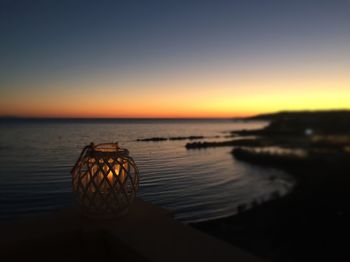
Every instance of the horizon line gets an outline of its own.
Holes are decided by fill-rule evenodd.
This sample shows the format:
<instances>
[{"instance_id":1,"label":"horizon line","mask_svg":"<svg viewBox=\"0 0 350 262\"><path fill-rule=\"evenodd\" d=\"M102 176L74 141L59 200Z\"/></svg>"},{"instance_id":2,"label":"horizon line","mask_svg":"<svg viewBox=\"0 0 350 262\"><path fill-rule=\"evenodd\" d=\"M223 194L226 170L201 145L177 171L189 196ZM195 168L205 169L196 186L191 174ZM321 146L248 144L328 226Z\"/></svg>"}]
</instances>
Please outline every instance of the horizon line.
<instances>
[{"instance_id":1,"label":"horizon line","mask_svg":"<svg viewBox=\"0 0 350 262\"><path fill-rule=\"evenodd\" d=\"M61 120L59 119L66 120L173 120L171 119L178 120L194 120L199 119L197 120L224 119L228 119L243 118L241 117L234 117L236 116L228 117L86 117L54 116L0 116L0 119L14 119L22 120L20 119L27 120L49 120L47 119L56 120Z\"/></svg>"},{"instance_id":2,"label":"horizon line","mask_svg":"<svg viewBox=\"0 0 350 262\"><path fill-rule=\"evenodd\" d=\"M340 108L338 109L322 109L310 110L306 109L302 110L281 110L269 112L263 112L252 114L237 116L238 115L226 116L219 116L215 117L211 116L177 116L160 117L152 116L148 117L140 116L117 116L113 117L109 116L52 116L32 116L10 115L0 115L0 119L16 119L20 120L21 119L43 120L47 119L56 120L64 119L79 120L85 120L83 119L90 120L173 120L171 119L178 120L197 120L224 119L242 119L254 117L261 115L274 114L290 112L310 112L341 111L350 111L350 109Z\"/></svg>"}]
</instances>

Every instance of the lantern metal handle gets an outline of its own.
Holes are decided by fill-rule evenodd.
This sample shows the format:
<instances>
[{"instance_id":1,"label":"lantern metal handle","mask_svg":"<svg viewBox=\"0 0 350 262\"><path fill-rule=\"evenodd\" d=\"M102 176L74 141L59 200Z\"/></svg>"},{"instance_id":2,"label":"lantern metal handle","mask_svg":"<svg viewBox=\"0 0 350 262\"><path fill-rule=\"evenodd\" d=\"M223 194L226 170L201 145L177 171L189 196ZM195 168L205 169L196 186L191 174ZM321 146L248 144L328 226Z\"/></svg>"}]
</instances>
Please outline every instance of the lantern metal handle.
<instances>
[{"instance_id":1,"label":"lantern metal handle","mask_svg":"<svg viewBox=\"0 0 350 262\"><path fill-rule=\"evenodd\" d=\"M111 148L112 150L114 146L114 150L113 151L121 153L127 155L129 155L129 151L126 149L120 148L118 142L107 143L103 143L95 145L92 141L90 144L90 145L85 146L82 151L77 161L75 166L72 168L71 173L74 172L77 167L77 164L80 163L87 150L95 151L99 151L98 148L111 146Z\"/></svg>"}]
</instances>

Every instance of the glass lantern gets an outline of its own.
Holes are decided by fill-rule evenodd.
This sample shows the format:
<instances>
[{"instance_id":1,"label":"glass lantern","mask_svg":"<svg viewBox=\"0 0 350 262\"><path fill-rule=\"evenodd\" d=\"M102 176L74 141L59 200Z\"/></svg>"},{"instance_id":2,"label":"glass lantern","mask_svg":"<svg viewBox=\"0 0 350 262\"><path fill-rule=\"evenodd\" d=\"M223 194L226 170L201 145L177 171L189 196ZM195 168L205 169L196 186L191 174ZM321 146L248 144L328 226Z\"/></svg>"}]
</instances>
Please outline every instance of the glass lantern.
<instances>
[{"instance_id":1,"label":"glass lantern","mask_svg":"<svg viewBox=\"0 0 350 262\"><path fill-rule=\"evenodd\" d=\"M92 143L84 148L78 160L72 170L72 183L73 191L76 197L77 203L82 212L88 216L103 217L116 217L126 213L129 206L135 198L139 185L139 172L134 160L130 157L127 149L120 148L117 143L112 143L95 145Z\"/></svg>"}]
</instances>

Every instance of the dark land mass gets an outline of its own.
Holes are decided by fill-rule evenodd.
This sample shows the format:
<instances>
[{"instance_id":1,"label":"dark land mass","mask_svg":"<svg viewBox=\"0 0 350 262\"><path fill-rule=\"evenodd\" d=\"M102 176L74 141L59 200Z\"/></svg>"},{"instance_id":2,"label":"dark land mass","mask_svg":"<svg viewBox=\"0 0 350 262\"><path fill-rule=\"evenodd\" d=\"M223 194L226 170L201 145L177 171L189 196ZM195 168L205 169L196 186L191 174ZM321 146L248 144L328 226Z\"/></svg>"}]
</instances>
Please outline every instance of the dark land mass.
<instances>
[{"instance_id":1,"label":"dark land mass","mask_svg":"<svg viewBox=\"0 0 350 262\"><path fill-rule=\"evenodd\" d=\"M257 136L253 138L243 138L249 136L257 135L257 133L261 131L255 130L244 130L240 131L231 131L238 135L238 139L222 141L205 141L191 142L186 144L185 147L188 149L202 149L214 147L228 147L232 146L253 147L269 147L276 146L284 148L292 148L299 149L297 148L320 149L341 149L345 147L350 144L350 133L347 135L316 135L312 136L300 135L301 136L296 135L292 136L293 135L263 135Z\"/></svg>"},{"instance_id":2,"label":"dark land mass","mask_svg":"<svg viewBox=\"0 0 350 262\"><path fill-rule=\"evenodd\" d=\"M154 137L148 138L138 139L135 141L142 142L152 142L167 141L186 140L197 140L207 138L219 138L219 136L212 137L196 136L178 136L176 137Z\"/></svg>"},{"instance_id":3,"label":"dark land mass","mask_svg":"<svg viewBox=\"0 0 350 262\"><path fill-rule=\"evenodd\" d=\"M345 111L281 113L268 117L271 122L265 129L250 131L233 131L237 135L243 136L260 134L255 140L267 140L276 146L283 146L304 150L304 154L286 154L265 150L259 146L253 147L235 147L231 153L236 159L258 165L280 168L286 171L295 178L296 184L293 190L287 196L257 205L250 209L241 208L239 214L227 218L192 224L192 226L231 243L264 258L269 261L350 261L350 252L348 252L350 228L350 123L350 111ZM252 120L260 119L259 115Z\"/></svg>"},{"instance_id":4,"label":"dark land mass","mask_svg":"<svg viewBox=\"0 0 350 262\"><path fill-rule=\"evenodd\" d=\"M231 217L223 219L193 224L194 227L231 243L270 261L350 261L350 256L348 249L349 224L350 218L349 211L349 170L336 170L332 167L327 169L296 168L288 172L298 177L299 183L291 193L285 197L273 200Z\"/></svg>"},{"instance_id":5,"label":"dark land mass","mask_svg":"<svg viewBox=\"0 0 350 262\"><path fill-rule=\"evenodd\" d=\"M322 119L334 117L339 118L348 118L350 114L350 110L345 109L343 110L319 110L311 111L313 110L295 111L282 111L274 113L261 114L250 117L240 118L236 120L240 120L249 121L252 120L257 120L268 121L284 119L301 119L322 118Z\"/></svg>"},{"instance_id":6,"label":"dark land mass","mask_svg":"<svg viewBox=\"0 0 350 262\"><path fill-rule=\"evenodd\" d=\"M186 143L186 148L191 149L198 148L196 149L221 146L256 146L277 146L293 148L306 148L310 147L317 148L332 148L336 149L341 148L350 144L350 111L341 110L343 111L316 111L294 112L282 112L274 114L259 115L255 117L248 118L245 120L270 120L270 124L266 127L262 129L250 130L236 130L231 132L232 137L249 137L253 136L257 138L248 138L239 142L239 140L210 142L205 141L190 143Z\"/></svg>"},{"instance_id":7,"label":"dark land mass","mask_svg":"<svg viewBox=\"0 0 350 262\"><path fill-rule=\"evenodd\" d=\"M289 112L281 112L273 114L265 114L247 118L245 120L264 120L271 121L269 125L264 130L260 130L260 134L267 135L304 135L307 129L319 134L350 134L350 110L335 110L333 111L311 111Z\"/></svg>"},{"instance_id":8,"label":"dark land mass","mask_svg":"<svg viewBox=\"0 0 350 262\"><path fill-rule=\"evenodd\" d=\"M135 141L142 142L149 142L154 141L152 142L167 141L168 139L169 138L159 137L153 137L151 138L138 139Z\"/></svg>"},{"instance_id":9,"label":"dark land mass","mask_svg":"<svg viewBox=\"0 0 350 262\"><path fill-rule=\"evenodd\" d=\"M196 142L188 143L184 146L188 149L198 149L214 147L241 146L251 147L262 146L266 146L270 145L268 140L256 139L236 139L238 140L234 140L215 142Z\"/></svg>"}]
</instances>

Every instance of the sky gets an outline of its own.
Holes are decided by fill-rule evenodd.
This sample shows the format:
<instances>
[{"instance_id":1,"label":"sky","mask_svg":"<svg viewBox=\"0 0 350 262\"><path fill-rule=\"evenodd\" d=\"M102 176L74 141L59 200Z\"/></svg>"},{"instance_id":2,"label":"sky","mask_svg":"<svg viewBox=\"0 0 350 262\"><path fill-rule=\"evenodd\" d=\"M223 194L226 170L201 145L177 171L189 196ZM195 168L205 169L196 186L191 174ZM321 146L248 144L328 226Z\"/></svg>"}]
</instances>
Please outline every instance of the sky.
<instances>
[{"instance_id":1,"label":"sky","mask_svg":"<svg viewBox=\"0 0 350 262\"><path fill-rule=\"evenodd\" d=\"M350 0L276 0L208 1L204 0L170 1L97 1L61 0L31 1L1 0L0 8L0 116L49 117L232 117L287 110L350 109Z\"/></svg>"}]
</instances>

